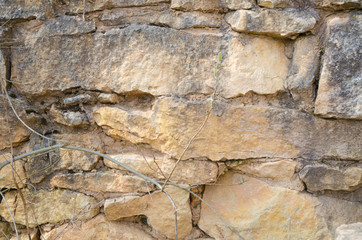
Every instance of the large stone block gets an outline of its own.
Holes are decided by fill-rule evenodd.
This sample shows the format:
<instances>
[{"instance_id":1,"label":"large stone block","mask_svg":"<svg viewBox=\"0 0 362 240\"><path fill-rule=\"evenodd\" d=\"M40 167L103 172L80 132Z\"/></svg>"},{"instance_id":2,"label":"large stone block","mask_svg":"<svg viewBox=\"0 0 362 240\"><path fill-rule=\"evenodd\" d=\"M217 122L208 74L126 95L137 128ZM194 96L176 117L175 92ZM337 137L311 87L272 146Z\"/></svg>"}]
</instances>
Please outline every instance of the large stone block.
<instances>
[{"instance_id":1,"label":"large stone block","mask_svg":"<svg viewBox=\"0 0 362 240\"><path fill-rule=\"evenodd\" d=\"M311 0L312 4L317 7L322 8L337 10L352 9L358 9L362 8L362 2L359 0Z\"/></svg>"},{"instance_id":2,"label":"large stone block","mask_svg":"<svg viewBox=\"0 0 362 240\"><path fill-rule=\"evenodd\" d=\"M196 11L206 11L204 12L218 11L222 10L222 9L220 5L220 0L171 0L171 8L177 10Z\"/></svg>"},{"instance_id":3,"label":"large stone block","mask_svg":"<svg viewBox=\"0 0 362 240\"><path fill-rule=\"evenodd\" d=\"M271 186L254 178L248 177L232 172L228 172L220 178L217 184L222 184L219 186L206 186L203 197L229 224L235 228L237 232L246 239L262 240L283 239L332 239L332 238L323 219L319 218L316 212L312 198L294 191ZM224 225L222 221L204 204L202 204L200 221L198 225L205 232L216 239L239 239L237 235ZM243 183L243 178L244 176L245 182Z\"/></svg>"},{"instance_id":4,"label":"large stone block","mask_svg":"<svg viewBox=\"0 0 362 240\"><path fill-rule=\"evenodd\" d=\"M277 107L228 105L222 102L214 102L215 108L204 128L194 141L183 158L206 157L215 161L228 159L269 158L292 158L301 157L309 159L335 158L358 160L362 158L361 141L361 123L356 121L328 121L297 110L278 108ZM146 143L157 149L176 157L180 155L190 139L201 125L210 106L210 102L204 101L185 101L175 98L161 98L155 104L152 110L147 111L125 110L115 107L104 107L96 109L93 114L95 122L102 127L108 135L135 143Z\"/></svg>"},{"instance_id":5,"label":"large stone block","mask_svg":"<svg viewBox=\"0 0 362 240\"><path fill-rule=\"evenodd\" d=\"M361 49L362 45L360 40L360 36L362 23L362 14L355 13L351 13L346 16L337 16L332 18L327 21L327 28L325 52L323 60L319 85L315 107L315 113L324 117L333 118L362 119L362 80Z\"/></svg>"},{"instance_id":6,"label":"large stone block","mask_svg":"<svg viewBox=\"0 0 362 240\"><path fill-rule=\"evenodd\" d=\"M35 18L44 18L48 14L52 12L53 0L49 1L50 0L0 0L0 19L20 19Z\"/></svg>"},{"instance_id":7,"label":"large stone block","mask_svg":"<svg viewBox=\"0 0 362 240\"><path fill-rule=\"evenodd\" d=\"M248 10L239 10L226 15L226 20L234 31L258 34L265 34L277 37L282 37L295 38L299 34L307 32L313 29L317 21L317 13L313 10L298 11L294 9L288 9L284 10L276 9L261 9L256 11Z\"/></svg>"}]
</instances>

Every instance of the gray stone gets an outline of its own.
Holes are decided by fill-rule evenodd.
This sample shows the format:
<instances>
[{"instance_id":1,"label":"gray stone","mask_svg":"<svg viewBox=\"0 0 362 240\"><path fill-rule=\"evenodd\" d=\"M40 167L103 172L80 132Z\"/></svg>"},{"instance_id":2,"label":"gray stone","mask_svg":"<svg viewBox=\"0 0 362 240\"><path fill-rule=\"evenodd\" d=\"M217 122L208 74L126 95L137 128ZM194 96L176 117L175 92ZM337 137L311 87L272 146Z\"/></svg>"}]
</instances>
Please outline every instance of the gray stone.
<instances>
[{"instance_id":1,"label":"gray stone","mask_svg":"<svg viewBox=\"0 0 362 240\"><path fill-rule=\"evenodd\" d=\"M305 167L301 170L299 174L301 179L306 185L308 192L314 192L326 190L331 190L336 191L340 190L347 191L352 191L360 187L362 183L362 167L358 166L341 169L323 164L317 164L313 165L309 165Z\"/></svg>"},{"instance_id":2,"label":"gray stone","mask_svg":"<svg viewBox=\"0 0 362 240\"><path fill-rule=\"evenodd\" d=\"M119 173L105 172L92 172L90 173L61 174L59 174L53 177L50 182L53 187L65 188L75 190L83 190L95 192L120 192L124 193L141 192L147 193L146 192L154 190L154 185L148 182L148 187L143 179L136 176L132 176L124 175Z\"/></svg>"},{"instance_id":3,"label":"gray stone","mask_svg":"<svg viewBox=\"0 0 362 240\"><path fill-rule=\"evenodd\" d=\"M35 18L33 17L40 18L44 18L47 14L52 12L52 1L46 0L32 0L28 1L20 0L0 0L0 19L22 19Z\"/></svg>"},{"instance_id":4,"label":"gray stone","mask_svg":"<svg viewBox=\"0 0 362 240\"><path fill-rule=\"evenodd\" d=\"M264 34L277 37L282 37L295 38L298 34L311 31L314 27L317 21L317 13L312 9L301 12L294 9L287 9L283 10L277 9L260 9L256 11L246 10L240 10L227 14L225 19L231 26L234 31L259 34Z\"/></svg>"},{"instance_id":5,"label":"gray stone","mask_svg":"<svg viewBox=\"0 0 362 240\"><path fill-rule=\"evenodd\" d=\"M255 2L255 0L221 0L221 4L225 7L232 10L250 9L254 6Z\"/></svg>"},{"instance_id":6,"label":"gray stone","mask_svg":"<svg viewBox=\"0 0 362 240\"><path fill-rule=\"evenodd\" d=\"M82 112L64 111L61 110L56 108L53 104L50 110L50 114L54 119L55 122L71 127L78 127L80 126L89 124L88 118L86 113Z\"/></svg>"},{"instance_id":7,"label":"gray stone","mask_svg":"<svg viewBox=\"0 0 362 240\"><path fill-rule=\"evenodd\" d=\"M330 118L362 119L362 67L361 63L362 57L361 53L362 43L360 37L362 22L362 14L355 13L351 13L343 17L338 16L332 18L327 21L327 30L325 52L322 64L321 74L315 107L315 113L323 117Z\"/></svg>"},{"instance_id":8,"label":"gray stone","mask_svg":"<svg viewBox=\"0 0 362 240\"><path fill-rule=\"evenodd\" d=\"M353 240L362 239L362 222L357 222L359 223L348 224L344 224L337 228L336 235L336 240Z\"/></svg>"},{"instance_id":9,"label":"gray stone","mask_svg":"<svg viewBox=\"0 0 362 240\"><path fill-rule=\"evenodd\" d=\"M77 105L81 103L85 103L89 101L90 99L91 101L91 96L87 94L81 94L73 97L65 98L63 101L65 105Z\"/></svg>"},{"instance_id":10,"label":"gray stone","mask_svg":"<svg viewBox=\"0 0 362 240\"><path fill-rule=\"evenodd\" d=\"M337 10L350 9L361 9L362 7L362 2L359 0L311 0L312 4L317 7L322 8Z\"/></svg>"}]
</instances>

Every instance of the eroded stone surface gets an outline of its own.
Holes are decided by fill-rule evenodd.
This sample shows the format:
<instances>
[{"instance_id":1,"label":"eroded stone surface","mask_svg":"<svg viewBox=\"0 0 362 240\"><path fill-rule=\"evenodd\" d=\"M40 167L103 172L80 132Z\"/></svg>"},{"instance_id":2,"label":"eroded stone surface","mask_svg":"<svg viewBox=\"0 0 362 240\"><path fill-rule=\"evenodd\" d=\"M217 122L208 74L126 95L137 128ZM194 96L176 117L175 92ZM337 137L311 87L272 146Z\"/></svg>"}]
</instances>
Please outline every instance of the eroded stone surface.
<instances>
[{"instance_id":1,"label":"eroded stone surface","mask_svg":"<svg viewBox=\"0 0 362 240\"><path fill-rule=\"evenodd\" d=\"M218 11L222 10L220 6L219 0L171 0L171 8L177 10L196 11L204 11L208 12L213 11Z\"/></svg>"},{"instance_id":2,"label":"eroded stone surface","mask_svg":"<svg viewBox=\"0 0 362 240\"><path fill-rule=\"evenodd\" d=\"M11 163L2 168L0 171L0 187L3 188L10 188L15 189L16 187L14 183L12 170ZM20 161L14 161L14 168L16 171L14 175L17 183L19 187L24 187L23 181L24 182L26 182L26 175L24 169L23 163ZM0 154L0 163L1 163L11 158L11 154L10 153L6 153L4 154Z\"/></svg>"},{"instance_id":3,"label":"eroded stone surface","mask_svg":"<svg viewBox=\"0 0 362 240\"><path fill-rule=\"evenodd\" d=\"M55 122L71 127L78 127L84 125L82 126L89 124L87 114L83 112L65 111L58 109L53 105L50 110L50 116L52 116L53 117Z\"/></svg>"},{"instance_id":4,"label":"eroded stone surface","mask_svg":"<svg viewBox=\"0 0 362 240\"><path fill-rule=\"evenodd\" d=\"M360 39L360 35L362 23L362 15L357 13L351 13L344 17L337 16L327 20L327 37L326 44L318 90L315 106L315 113L324 117L331 118L339 118L362 119L362 77L361 54L360 50L362 46Z\"/></svg>"},{"instance_id":5,"label":"eroded stone surface","mask_svg":"<svg viewBox=\"0 0 362 240\"><path fill-rule=\"evenodd\" d=\"M59 174L53 177L50 182L53 187L65 188L75 190L83 190L95 192L120 192L124 193L141 192L146 192L150 191L154 189L153 185L149 183L147 188L146 184L144 180L138 177L134 176L129 176L117 173L107 172L92 172L90 173L61 174Z\"/></svg>"},{"instance_id":6,"label":"eroded stone surface","mask_svg":"<svg viewBox=\"0 0 362 240\"><path fill-rule=\"evenodd\" d=\"M294 239L332 239L324 221L318 218L312 201L309 197L290 190L270 186L265 183L250 177L245 177L245 182L241 185L242 175L230 172L222 176L218 183L221 184L235 184L240 183L240 185L228 186L206 186L204 198L210 205L246 239L288 239L288 237ZM199 227L208 234L217 239L239 239L234 233L232 233L203 203L201 213L201 218L199 223Z\"/></svg>"},{"instance_id":7,"label":"eroded stone surface","mask_svg":"<svg viewBox=\"0 0 362 240\"><path fill-rule=\"evenodd\" d=\"M358 9L362 8L362 4L361 1L357 0L312 0L311 2L317 7L325 8L330 9L336 10L349 9Z\"/></svg>"},{"instance_id":8,"label":"eroded stone surface","mask_svg":"<svg viewBox=\"0 0 362 240\"><path fill-rule=\"evenodd\" d=\"M0 3L0 19L13 19L30 18L34 17L39 18L44 18L46 14L52 11L52 6L49 0L32 0L28 1L18 0L1 0Z\"/></svg>"},{"instance_id":9,"label":"eroded stone surface","mask_svg":"<svg viewBox=\"0 0 362 240\"><path fill-rule=\"evenodd\" d=\"M59 149L60 161L60 165L59 163L58 169L62 169L79 170L89 171L93 169L96 165L98 161L98 157L92 154L81 151L68 149Z\"/></svg>"},{"instance_id":10,"label":"eroded stone surface","mask_svg":"<svg viewBox=\"0 0 362 240\"><path fill-rule=\"evenodd\" d=\"M178 166L175 170L171 178L174 182L178 183L182 183L191 185L208 183L216 181L218 173L218 168L217 164L209 161L189 160L191 161L183 161L179 162ZM132 153L134 154L121 154L109 155L114 159L136 170L143 174L154 177L158 179L164 179L164 174L167 178L175 165L176 161L165 157L155 158L148 156L141 156L143 155ZM123 170L122 167L106 159L104 161L107 166L114 168ZM161 170L160 172L159 167Z\"/></svg>"},{"instance_id":11,"label":"eroded stone surface","mask_svg":"<svg viewBox=\"0 0 362 240\"><path fill-rule=\"evenodd\" d=\"M261 6L269 8L284 8L291 7L290 2L292 1L286 0L257 0L258 5Z\"/></svg>"},{"instance_id":12,"label":"eroded stone surface","mask_svg":"<svg viewBox=\"0 0 362 240\"><path fill-rule=\"evenodd\" d=\"M163 192L155 192L151 194L152 200L148 194L142 197L124 197L106 200L104 207L105 214L108 220L118 220L122 218L137 215L146 215L148 218L151 226L156 230L167 236L168 238L175 239L174 222L174 209L168 197ZM177 207L178 238L182 239L191 233L192 228L191 217L191 211L189 203L189 193L183 190L174 187L170 187L165 189L170 195Z\"/></svg>"},{"instance_id":13,"label":"eroded stone surface","mask_svg":"<svg viewBox=\"0 0 362 240\"><path fill-rule=\"evenodd\" d=\"M83 220L89 219L98 214L99 210L99 206L96 206L97 201L93 198L80 193L77 193L66 190L55 190L50 192L43 190L36 191L35 193L26 189L22 191L25 199L32 204L32 210L28 212L28 218L29 226L32 227L47 223L57 223L66 220L72 219L75 215L79 214L80 219ZM17 191L12 191L5 194L7 202L12 212L16 209L15 222L19 224L25 225L25 221L24 206L19 196L17 196ZM0 214L6 221L13 222L4 201L0 205Z\"/></svg>"},{"instance_id":14,"label":"eroded stone surface","mask_svg":"<svg viewBox=\"0 0 362 240\"><path fill-rule=\"evenodd\" d=\"M296 110L257 106L239 106L231 105L227 106L221 102L216 102L214 112L201 132L183 158L206 157L215 161L225 159L240 159L270 157L289 158L302 157L312 159L317 159L329 157L338 157L342 159L361 159L362 152L360 147L361 135L360 123L348 121L327 121ZM186 101L174 98L162 98L157 101L152 111L128 111L115 107L103 107L95 110L93 114L95 122L104 129L108 135L127 140L133 143L147 143L157 149L176 157L180 155L189 140L201 125L205 117L205 113L209 106L210 102Z\"/></svg>"},{"instance_id":15,"label":"eroded stone surface","mask_svg":"<svg viewBox=\"0 0 362 240\"><path fill-rule=\"evenodd\" d=\"M226 20L234 31L250 33L263 34L279 37L284 37L295 38L298 34L311 31L317 22L316 11L311 10L300 12L293 9L282 10L276 9L261 9L257 11L245 10L239 10L226 15Z\"/></svg>"},{"instance_id":16,"label":"eroded stone surface","mask_svg":"<svg viewBox=\"0 0 362 240\"><path fill-rule=\"evenodd\" d=\"M313 192L321 191L326 190L330 190L339 191L337 190L351 191L357 189L362 183L362 166L349 167L344 169L334 168L324 164L316 164L314 165L309 165L305 167L301 170L299 174L302 181L306 184L308 191Z\"/></svg>"},{"instance_id":17,"label":"eroded stone surface","mask_svg":"<svg viewBox=\"0 0 362 240\"><path fill-rule=\"evenodd\" d=\"M336 235L336 240L345 240L362 239L362 222L358 222L360 223L346 224L344 224L337 228Z\"/></svg>"},{"instance_id":18,"label":"eroded stone surface","mask_svg":"<svg viewBox=\"0 0 362 240\"><path fill-rule=\"evenodd\" d=\"M247 9L251 9L255 3L255 0L221 0L222 5L230 9L234 10Z\"/></svg>"},{"instance_id":19,"label":"eroded stone surface","mask_svg":"<svg viewBox=\"0 0 362 240\"><path fill-rule=\"evenodd\" d=\"M150 240L155 239L138 227L130 223L125 223L114 221L108 221L102 213L94 218L88 221L81 224L81 226L72 225L67 227L67 230L60 234L57 239L66 240L70 239L77 240L109 239L125 239L134 240L141 239ZM42 240L52 239L66 227L66 225L64 225L50 231L50 232L43 234L41 237Z\"/></svg>"}]
</instances>

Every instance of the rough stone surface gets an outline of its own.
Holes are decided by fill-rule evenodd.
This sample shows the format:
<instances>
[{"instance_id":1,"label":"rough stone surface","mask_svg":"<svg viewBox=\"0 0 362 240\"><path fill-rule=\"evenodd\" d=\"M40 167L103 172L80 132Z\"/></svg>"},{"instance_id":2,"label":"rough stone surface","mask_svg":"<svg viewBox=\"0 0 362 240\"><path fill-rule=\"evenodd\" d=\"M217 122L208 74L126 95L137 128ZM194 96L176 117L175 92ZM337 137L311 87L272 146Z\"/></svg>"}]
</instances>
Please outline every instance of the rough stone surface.
<instances>
[{"instance_id":1,"label":"rough stone surface","mask_svg":"<svg viewBox=\"0 0 362 240\"><path fill-rule=\"evenodd\" d=\"M123 175L118 173L106 172L92 172L90 173L61 174L60 174L53 177L50 182L53 187L65 188L75 190L83 190L95 192L121 192L125 193L136 192L147 192L153 190L154 188L152 184L148 184L149 188L147 188L145 181L139 177Z\"/></svg>"},{"instance_id":2,"label":"rough stone surface","mask_svg":"<svg viewBox=\"0 0 362 240\"><path fill-rule=\"evenodd\" d=\"M336 240L345 240L362 239L362 222L358 222L360 223L346 224L344 224L337 228L336 235Z\"/></svg>"},{"instance_id":3,"label":"rough stone surface","mask_svg":"<svg viewBox=\"0 0 362 240\"><path fill-rule=\"evenodd\" d=\"M362 8L362 4L361 1L357 0L312 0L311 2L317 7L331 9L335 10L350 9L360 9Z\"/></svg>"},{"instance_id":4,"label":"rough stone surface","mask_svg":"<svg viewBox=\"0 0 362 240\"><path fill-rule=\"evenodd\" d=\"M197 11L203 11L207 12L214 11L219 11L223 9L220 6L219 0L171 0L171 8L177 10Z\"/></svg>"},{"instance_id":5,"label":"rough stone surface","mask_svg":"<svg viewBox=\"0 0 362 240\"><path fill-rule=\"evenodd\" d=\"M102 213L94 218L88 221L83 223L80 227L74 225L68 226L67 230L60 235L58 239L65 240L93 240L97 239L101 240L109 239L136 240L141 239L150 240L155 239L138 227L130 223L125 223L114 221L108 221ZM66 225L63 225L49 232L42 235L41 239L43 240L52 239L66 227Z\"/></svg>"},{"instance_id":6,"label":"rough stone surface","mask_svg":"<svg viewBox=\"0 0 362 240\"><path fill-rule=\"evenodd\" d=\"M305 167L300 171L299 175L301 179L306 185L308 191L313 192L321 191L326 190L332 190L336 191L341 190L348 191L352 191L360 187L362 183L362 167L360 166L350 167L343 169L334 168L324 164L317 164L313 165L309 165Z\"/></svg>"},{"instance_id":7,"label":"rough stone surface","mask_svg":"<svg viewBox=\"0 0 362 240\"><path fill-rule=\"evenodd\" d=\"M229 9L234 10L247 9L251 9L255 3L255 0L221 0L222 5Z\"/></svg>"},{"instance_id":8,"label":"rough stone surface","mask_svg":"<svg viewBox=\"0 0 362 240\"><path fill-rule=\"evenodd\" d=\"M8 19L35 18L33 17L39 18L43 18L45 17L47 13L51 12L51 5L48 0L32 0L28 1L20 0L1 0L0 3L0 19Z\"/></svg>"},{"instance_id":9,"label":"rough stone surface","mask_svg":"<svg viewBox=\"0 0 362 240\"><path fill-rule=\"evenodd\" d=\"M343 159L361 159L362 152L360 147L361 137L360 122L332 121L316 118L311 115L294 110L270 107L252 106L226 106L221 102L216 102L214 111L200 135L196 137L194 143L186 153L184 159L203 156L215 161L225 159L242 159L267 157L272 158L289 158L302 157L312 159L335 157ZM179 156L189 140L197 130L205 118L205 113L209 106L210 102L186 101L173 98L162 98L155 105L153 111L128 111L114 107L103 107L94 111L94 120L98 125L103 127L106 133L112 136L124 139L134 143L147 143L155 148L174 156ZM305 129L301 132L297 129Z\"/></svg>"},{"instance_id":10,"label":"rough stone surface","mask_svg":"<svg viewBox=\"0 0 362 240\"><path fill-rule=\"evenodd\" d=\"M89 124L87 114L83 112L65 111L58 109L53 105L51 109L50 110L50 114L54 119L55 122L71 127L77 127Z\"/></svg>"},{"instance_id":11,"label":"rough stone surface","mask_svg":"<svg viewBox=\"0 0 362 240\"><path fill-rule=\"evenodd\" d=\"M59 149L60 161L60 165L59 163L58 169L80 170L89 171L93 169L96 165L98 161L98 157L92 154L81 151L66 149Z\"/></svg>"},{"instance_id":12,"label":"rough stone surface","mask_svg":"<svg viewBox=\"0 0 362 240\"><path fill-rule=\"evenodd\" d=\"M261 181L246 176L243 184L231 186L206 186L203 198L228 222L246 239L301 239L332 239L325 222L317 216L312 199L308 196L286 189L271 186ZM236 234L232 233L216 216L216 215L202 203L201 217L198 225L204 231L211 236L217 239L239 239ZM217 184L236 184L242 182L242 175L230 172L220 178Z\"/></svg>"},{"instance_id":13,"label":"rough stone surface","mask_svg":"<svg viewBox=\"0 0 362 240\"><path fill-rule=\"evenodd\" d=\"M276 9L260 9L260 11L243 10L239 10L235 12L230 13L226 15L226 21L230 24L232 29L236 31L241 32L260 34L265 34L278 37L284 37L295 38L298 34L307 32L313 29L317 21L316 12L312 10L307 11L299 12L293 9L282 10Z\"/></svg>"},{"instance_id":14,"label":"rough stone surface","mask_svg":"<svg viewBox=\"0 0 362 240\"><path fill-rule=\"evenodd\" d=\"M14 183L11 164L9 164L5 166L0 170L0 186L2 189L5 188L16 188L15 184ZM23 181L24 183L26 180L26 175L24 169L23 163L20 161L14 161L14 166L16 170L15 177L17 183L19 187L24 187ZM11 154L10 153L6 153L4 154L0 154L0 163L1 163L11 158Z\"/></svg>"},{"instance_id":15,"label":"rough stone surface","mask_svg":"<svg viewBox=\"0 0 362 240\"><path fill-rule=\"evenodd\" d=\"M27 189L22 191L25 199L32 204L32 214L29 214L28 223L29 221L29 227L35 227L35 226L47 223L57 223L66 220L72 219L75 215L80 214L79 216L82 221L88 219L98 214L99 209L94 198L85 195L80 193L77 193L66 190L55 190L50 192L43 190L38 190L35 194ZM17 191L12 191L5 194L5 197L12 212L16 209L15 222L19 224L25 225L25 221L24 206L19 196L17 196ZM0 205L0 215L7 221L12 222L11 217L4 201Z\"/></svg>"},{"instance_id":16,"label":"rough stone surface","mask_svg":"<svg viewBox=\"0 0 362 240\"><path fill-rule=\"evenodd\" d=\"M362 14L351 13L344 17L333 17L327 21L327 31L325 51L315 106L315 113L324 117L333 118L341 118L362 119L362 77L361 54L360 50L362 46L360 39L360 35L362 23Z\"/></svg>"},{"instance_id":17,"label":"rough stone surface","mask_svg":"<svg viewBox=\"0 0 362 240\"><path fill-rule=\"evenodd\" d=\"M294 161L289 159L284 159L286 160L280 160L267 162L255 161L242 163L241 165L234 167L233 168L233 169L242 171L243 172L250 174L257 177L265 178L280 179L280 180L285 179L290 179L294 174L298 163Z\"/></svg>"},{"instance_id":18,"label":"rough stone surface","mask_svg":"<svg viewBox=\"0 0 362 240\"><path fill-rule=\"evenodd\" d=\"M118 220L122 218L137 215L146 215L148 218L151 226L156 230L164 234L169 238L173 239L175 238L174 225L174 209L168 197L163 192L155 192L151 194L152 200L148 194L142 197L123 197L116 199L110 199L105 201L104 209L107 219L112 220ZM174 187L165 188L170 195L177 207L178 239L184 239L189 233L190 235L192 229L191 216L191 211L189 203L189 193L183 190Z\"/></svg>"},{"instance_id":19,"label":"rough stone surface","mask_svg":"<svg viewBox=\"0 0 362 240\"><path fill-rule=\"evenodd\" d=\"M286 0L257 0L258 5L263 7L272 8L286 8L291 6L290 3L292 1Z\"/></svg>"},{"instance_id":20,"label":"rough stone surface","mask_svg":"<svg viewBox=\"0 0 362 240\"><path fill-rule=\"evenodd\" d=\"M80 103L85 103L91 100L91 96L87 94L82 94L72 97L65 98L63 101L65 105L71 105L69 106L75 105L82 104Z\"/></svg>"},{"instance_id":21,"label":"rough stone surface","mask_svg":"<svg viewBox=\"0 0 362 240\"><path fill-rule=\"evenodd\" d=\"M102 93L98 95L97 100L102 103L110 103L114 104L119 102L119 96L116 94L104 93Z\"/></svg>"},{"instance_id":22,"label":"rough stone surface","mask_svg":"<svg viewBox=\"0 0 362 240\"><path fill-rule=\"evenodd\" d=\"M218 173L218 168L217 164L209 161L189 160L191 161L183 161L179 162L178 166L175 170L171 178L174 182L178 183L182 183L191 185L208 183L216 181ZM109 155L116 160L138 171L143 174L154 177L160 179L164 179L163 173L167 177L172 170L175 165L176 161L165 157L155 158L147 156L143 156L138 154L118 154L114 155ZM123 170L123 168L106 159L104 162L109 167ZM161 169L162 173L158 170Z\"/></svg>"}]
</instances>

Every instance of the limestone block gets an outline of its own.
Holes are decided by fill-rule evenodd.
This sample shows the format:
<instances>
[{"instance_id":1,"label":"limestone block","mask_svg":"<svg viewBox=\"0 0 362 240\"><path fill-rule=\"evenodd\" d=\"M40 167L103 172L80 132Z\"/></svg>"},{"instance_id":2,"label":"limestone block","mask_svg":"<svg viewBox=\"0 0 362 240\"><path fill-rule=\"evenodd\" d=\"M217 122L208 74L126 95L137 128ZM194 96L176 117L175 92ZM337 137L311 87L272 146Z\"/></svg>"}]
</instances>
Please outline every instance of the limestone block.
<instances>
[{"instance_id":1,"label":"limestone block","mask_svg":"<svg viewBox=\"0 0 362 240\"><path fill-rule=\"evenodd\" d=\"M105 172L92 172L88 173L62 174L55 175L51 180L50 183L53 187L64 188L75 190L83 190L95 192L119 192L126 193L141 192L145 192L152 191L154 188L153 184L148 183L148 189L145 181L141 178L136 176L132 176L124 175L119 173Z\"/></svg>"},{"instance_id":2,"label":"limestone block","mask_svg":"<svg viewBox=\"0 0 362 240\"><path fill-rule=\"evenodd\" d=\"M313 165L309 165L305 167L301 170L299 174L301 179L306 185L308 191L313 192L321 191L326 190L332 190L336 191L340 190L347 191L352 191L356 189L361 186L362 182L362 167L351 167L344 169L334 168L324 164L317 164Z\"/></svg>"},{"instance_id":3,"label":"limestone block","mask_svg":"<svg viewBox=\"0 0 362 240\"><path fill-rule=\"evenodd\" d=\"M98 157L89 153L86 153L82 151L67 149L59 149L59 153L60 161L59 165L57 165L57 169L81 170L88 171L92 170L96 165L98 161Z\"/></svg>"},{"instance_id":4,"label":"limestone block","mask_svg":"<svg viewBox=\"0 0 362 240\"><path fill-rule=\"evenodd\" d=\"M171 8L177 10L196 11L203 11L207 12L214 11L219 11L223 9L220 6L220 0L171 0Z\"/></svg>"},{"instance_id":5,"label":"limestone block","mask_svg":"<svg viewBox=\"0 0 362 240\"><path fill-rule=\"evenodd\" d=\"M258 5L263 7L272 8L284 8L291 7L290 2L289 0L257 0Z\"/></svg>"},{"instance_id":6,"label":"limestone block","mask_svg":"<svg viewBox=\"0 0 362 240\"><path fill-rule=\"evenodd\" d=\"M11 164L9 164L5 166L0 170L0 187L2 188L15 189L16 187L14 183ZM14 165L16 170L16 172L14 175L17 183L20 188L21 188L25 186L26 185L21 182L26 182L26 175L24 169L23 162L19 161L14 161ZM1 163L11 158L11 154L10 153L6 153L4 154L0 154L0 163Z\"/></svg>"},{"instance_id":7,"label":"limestone block","mask_svg":"<svg viewBox=\"0 0 362 240\"><path fill-rule=\"evenodd\" d=\"M29 227L33 227L47 223L52 223L54 224L66 220L72 219L74 216L79 214L79 220L85 220L91 218L99 213L99 206L96 205L96 200L92 197L79 193L72 192L67 190L57 190L51 191L39 190L35 192L26 189L22 191L25 199L32 204L30 212L28 209L28 217ZM12 212L16 209L15 222L19 224L25 225L25 221L24 206L20 197L18 196L17 191L11 191L5 194L6 199ZM11 217L4 201L0 205L0 215L7 221L12 222Z\"/></svg>"},{"instance_id":8,"label":"limestone block","mask_svg":"<svg viewBox=\"0 0 362 240\"><path fill-rule=\"evenodd\" d=\"M360 51L361 47L360 35L362 23L362 14L355 13L351 13L344 17L337 16L327 20L327 35L324 58L323 59L318 91L315 106L315 113L323 117L332 118L362 119L362 83L361 79L362 75L361 59L361 55Z\"/></svg>"},{"instance_id":9,"label":"limestone block","mask_svg":"<svg viewBox=\"0 0 362 240\"><path fill-rule=\"evenodd\" d=\"M232 172L228 172L219 179L218 184L235 184L232 186L206 186L203 198L207 202L229 223L246 239L264 240L269 239L332 239L325 222L317 216L312 198L303 194L282 188L273 187L263 182L251 177L245 177L245 182L242 183L242 175ZM205 232L216 239L239 239L236 234L224 225L221 221L206 205L202 204L200 221L198 225Z\"/></svg>"},{"instance_id":10,"label":"limestone block","mask_svg":"<svg viewBox=\"0 0 362 240\"><path fill-rule=\"evenodd\" d=\"M362 2L359 0L311 0L312 4L317 7L335 10L352 9L361 9L362 7Z\"/></svg>"},{"instance_id":11,"label":"limestone block","mask_svg":"<svg viewBox=\"0 0 362 240\"><path fill-rule=\"evenodd\" d=\"M115 154L109 155L114 159L138 171L143 174L154 177L158 179L164 179L163 173L167 177L171 172L177 161L166 157L158 157L154 158L149 156L144 156L135 153ZM177 183L181 183L190 185L203 184L212 182L216 181L218 173L218 168L217 164L210 161L194 160L184 161L179 162L178 166L175 170L173 174L171 179ZM124 170L121 166L114 163L106 159L104 161L105 165L112 168Z\"/></svg>"},{"instance_id":12,"label":"limestone block","mask_svg":"<svg viewBox=\"0 0 362 240\"><path fill-rule=\"evenodd\" d=\"M52 106L49 113L53 118L55 122L71 127L77 127L87 125L89 124L87 114L83 112L67 111L63 111L55 107L55 105L52 105Z\"/></svg>"},{"instance_id":13,"label":"limestone block","mask_svg":"<svg viewBox=\"0 0 362 240\"><path fill-rule=\"evenodd\" d=\"M359 223L348 224L344 224L337 228L336 233L336 240L347 240L358 239L362 239L362 222L357 222Z\"/></svg>"},{"instance_id":14,"label":"limestone block","mask_svg":"<svg viewBox=\"0 0 362 240\"><path fill-rule=\"evenodd\" d=\"M221 4L227 8L233 10L250 9L254 6L255 2L255 0L221 0Z\"/></svg>"},{"instance_id":15,"label":"limestone block","mask_svg":"<svg viewBox=\"0 0 362 240\"><path fill-rule=\"evenodd\" d=\"M147 216L151 226L156 230L167 236L168 238L175 239L174 214L174 208L168 197L163 192L155 192L151 194L151 197L148 195L141 197L123 197L115 199L109 199L105 201L104 210L105 214L108 220L117 220L136 215L145 215ZM189 203L189 193L183 190L173 187L169 187L165 189L170 195L177 207L177 217L178 239L184 239L189 233L190 235L192 228L191 217L191 211Z\"/></svg>"},{"instance_id":16,"label":"limestone block","mask_svg":"<svg viewBox=\"0 0 362 240\"><path fill-rule=\"evenodd\" d=\"M328 121L296 110L262 106L253 106L227 105L222 102L216 101L214 110L204 128L186 153L184 159L199 157L206 157L214 161L226 159L271 158L292 158L301 157L309 159L319 159L333 156L342 159L361 159L362 153L360 146L361 138L361 128L359 122L349 121ZM116 138L123 139L135 143L146 143L159 150L176 158L180 155L188 142L204 121L206 111L211 106L209 101L187 101L170 97L158 99L151 111L126 110L116 107L103 107L96 109L93 114L95 122L104 129L105 133Z\"/></svg>"},{"instance_id":17,"label":"limestone block","mask_svg":"<svg viewBox=\"0 0 362 240\"><path fill-rule=\"evenodd\" d=\"M25 19L33 17L39 18L43 18L47 14L52 11L52 6L51 1L47 0L26 0L28 1L20 0L0 0L0 19Z\"/></svg>"},{"instance_id":18,"label":"limestone block","mask_svg":"<svg viewBox=\"0 0 362 240\"><path fill-rule=\"evenodd\" d=\"M73 240L83 240L106 239L126 239L135 240L139 239L150 240L155 239L147 233L138 227L131 223L125 223L114 221L108 221L103 214L99 214L94 218L86 222L83 222L80 227L75 225L67 226L66 224L58 227L54 229L49 232L43 234L40 239L42 240L53 239L57 236L58 233L62 232L57 239L64 240L72 239ZM67 228L65 231L61 232L66 226Z\"/></svg>"},{"instance_id":19,"label":"limestone block","mask_svg":"<svg viewBox=\"0 0 362 240\"><path fill-rule=\"evenodd\" d=\"M261 9L257 11L245 10L239 10L226 15L226 20L234 31L259 34L265 34L277 37L282 37L295 38L298 34L307 32L313 29L317 21L317 13L313 10L298 11L294 9L288 9L284 10L276 9Z\"/></svg>"}]
</instances>

